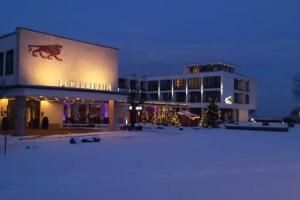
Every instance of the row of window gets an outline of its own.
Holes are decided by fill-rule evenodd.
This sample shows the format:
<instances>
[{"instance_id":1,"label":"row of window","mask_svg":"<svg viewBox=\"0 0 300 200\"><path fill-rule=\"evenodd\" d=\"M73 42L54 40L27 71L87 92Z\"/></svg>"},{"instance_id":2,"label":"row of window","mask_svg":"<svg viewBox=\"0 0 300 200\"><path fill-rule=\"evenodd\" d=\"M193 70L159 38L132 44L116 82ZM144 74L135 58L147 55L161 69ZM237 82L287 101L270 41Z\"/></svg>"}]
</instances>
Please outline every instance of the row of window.
<instances>
[{"instance_id":1,"label":"row of window","mask_svg":"<svg viewBox=\"0 0 300 200\"><path fill-rule=\"evenodd\" d=\"M9 50L5 52L0 52L0 76L3 76L4 74L4 65L5 67L5 75L9 75L13 74L14 64L14 50Z\"/></svg>"},{"instance_id":2,"label":"row of window","mask_svg":"<svg viewBox=\"0 0 300 200\"><path fill-rule=\"evenodd\" d=\"M235 77L234 82L234 89L240 91L244 91L249 92L250 90L250 85L249 81L248 81L237 79Z\"/></svg>"},{"instance_id":3,"label":"row of window","mask_svg":"<svg viewBox=\"0 0 300 200\"><path fill-rule=\"evenodd\" d=\"M233 73L234 72L234 68L223 64L209 64L205 65L202 65L190 67L186 68L188 69L188 73L195 73L204 72L221 71L229 72Z\"/></svg>"},{"instance_id":4,"label":"row of window","mask_svg":"<svg viewBox=\"0 0 300 200\"><path fill-rule=\"evenodd\" d=\"M195 78L189 78L187 79L181 78L173 80L169 79L170 80L164 80L140 81L141 85L140 89L143 90L147 89L147 91L158 91L159 86L160 84L160 90L163 91L167 91L172 89L172 81L173 83L174 90L185 90L187 85L188 89L201 89L201 78L197 77ZM206 89L216 88L220 88L221 84L221 77L219 76L214 76L210 77L204 77L203 80L203 88ZM126 79L120 78L119 81L119 88L124 89L128 89ZM129 83L129 88L132 89L139 89L138 84L139 82L135 80L130 80ZM145 87L147 82L147 88Z\"/></svg>"},{"instance_id":5,"label":"row of window","mask_svg":"<svg viewBox=\"0 0 300 200\"><path fill-rule=\"evenodd\" d=\"M213 100L217 101L215 102L220 102L220 96L221 98L220 91L218 90L216 91L204 91L203 94L203 102L210 102ZM201 97L201 92L189 92L188 95L188 102L194 103L198 103L202 102ZM186 102L186 93L184 92L176 92L174 95L174 101L177 102ZM160 100L165 101L172 101L172 94L168 92L163 92L165 93L161 93L161 95ZM158 95L158 93L149 93L151 94L147 94L147 100L159 100Z\"/></svg>"}]
</instances>

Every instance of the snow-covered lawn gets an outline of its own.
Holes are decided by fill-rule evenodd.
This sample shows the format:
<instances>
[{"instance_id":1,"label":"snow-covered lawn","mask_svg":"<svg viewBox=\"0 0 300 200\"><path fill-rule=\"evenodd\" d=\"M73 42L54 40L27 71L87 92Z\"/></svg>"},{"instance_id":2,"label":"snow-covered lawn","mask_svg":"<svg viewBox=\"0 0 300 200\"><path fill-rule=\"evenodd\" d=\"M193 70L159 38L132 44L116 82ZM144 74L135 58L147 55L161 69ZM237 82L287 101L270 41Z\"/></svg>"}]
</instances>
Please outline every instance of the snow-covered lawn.
<instances>
[{"instance_id":1,"label":"snow-covered lawn","mask_svg":"<svg viewBox=\"0 0 300 200\"><path fill-rule=\"evenodd\" d=\"M101 143L82 143L73 145L69 144L69 137L48 137L32 140L19 140L15 138L9 138L8 154L3 157L2 143L1 139L0 172L0 200L29 199L27 200L92 199L152 200L165 199L175 200L180 199L189 200L193 199L258 200L300 200L300 128L299 126L286 133L260 132L229 130L221 129L212 130L186 128L182 131L174 128L167 128L163 130L151 129L140 132L122 132L110 134L100 134Z\"/></svg>"}]
</instances>

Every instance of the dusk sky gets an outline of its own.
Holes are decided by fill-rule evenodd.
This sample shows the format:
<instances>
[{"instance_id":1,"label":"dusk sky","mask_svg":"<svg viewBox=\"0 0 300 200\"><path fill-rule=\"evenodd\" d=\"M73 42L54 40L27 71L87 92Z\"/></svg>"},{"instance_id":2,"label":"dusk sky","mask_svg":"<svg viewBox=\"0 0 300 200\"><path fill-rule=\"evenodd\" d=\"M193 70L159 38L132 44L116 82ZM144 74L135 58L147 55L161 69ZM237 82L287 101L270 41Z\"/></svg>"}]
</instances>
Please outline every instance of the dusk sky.
<instances>
[{"instance_id":1,"label":"dusk sky","mask_svg":"<svg viewBox=\"0 0 300 200\"><path fill-rule=\"evenodd\" d=\"M254 0L250 1L232 0L184 1L165 1L161 0L143 1L77 1L73 0L29 1L17 1L11 0L2 2L0 16L2 20L0 28L0 35L11 32L17 27L20 26L95 43L100 43L119 48L119 75L133 74L142 75L159 75L182 74L184 65L214 60L224 60L238 65L238 72L253 77L257 80L257 98L258 102L257 115L266 117L287 115L295 105L295 101L291 92L292 80L295 73L300 72L300 17L299 12L300 2L296 0Z\"/></svg>"}]
</instances>

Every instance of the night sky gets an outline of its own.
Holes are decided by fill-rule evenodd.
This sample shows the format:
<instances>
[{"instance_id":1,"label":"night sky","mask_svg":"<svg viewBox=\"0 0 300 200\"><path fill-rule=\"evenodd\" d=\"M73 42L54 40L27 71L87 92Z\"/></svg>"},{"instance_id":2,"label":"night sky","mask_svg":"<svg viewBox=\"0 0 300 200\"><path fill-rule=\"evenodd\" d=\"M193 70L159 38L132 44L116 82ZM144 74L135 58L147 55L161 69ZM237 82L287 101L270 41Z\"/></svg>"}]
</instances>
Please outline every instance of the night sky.
<instances>
[{"instance_id":1,"label":"night sky","mask_svg":"<svg viewBox=\"0 0 300 200\"><path fill-rule=\"evenodd\" d=\"M181 74L185 64L196 63L214 60L224 60L238 65L237 71L257 79L258 99L257 115L267 117L287 115L296 104L291 91L293 75L300 71L300 17L299 12L300 2L296 0L259 0L243 1L239 0L167 1L160 0L144 1L97 1L59 0L43 1L32 0L22 1L9 0L1 2L1 10L0 14L1 20L0 35L14 31L15 27L22 26L33 29L91 42L104 44L119 48L119 74L156 75Z\"/></svg>"}]
</instances>

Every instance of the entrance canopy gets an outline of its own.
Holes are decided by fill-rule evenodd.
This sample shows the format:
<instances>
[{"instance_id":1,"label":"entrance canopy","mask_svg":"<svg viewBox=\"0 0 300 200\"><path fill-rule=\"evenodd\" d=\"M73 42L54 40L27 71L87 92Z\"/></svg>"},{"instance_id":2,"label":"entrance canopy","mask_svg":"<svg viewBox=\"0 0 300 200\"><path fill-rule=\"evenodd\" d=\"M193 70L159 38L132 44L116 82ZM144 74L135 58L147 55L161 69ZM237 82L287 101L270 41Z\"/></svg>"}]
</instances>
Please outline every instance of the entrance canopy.
<instances>
[{"instance_id":1,"label":"entrance canopy","mask_svg":"<svg viewBox=\"0 0 300 200\"><path fill-rule=\"evenodd\" d=\"M126 101L127 97L126 93L117 92L111 91L103 91L83 89L73 88L54 87L42 86L29 86L18 85L14 86L8 86L4 88L1 90L2 96L8 97L23 96L39 97L56 98L69 100L67 99L75 99L79 98L82 99L99 100L106 101L110 100L121 101Z\"/></svg>"}]
</instances>

